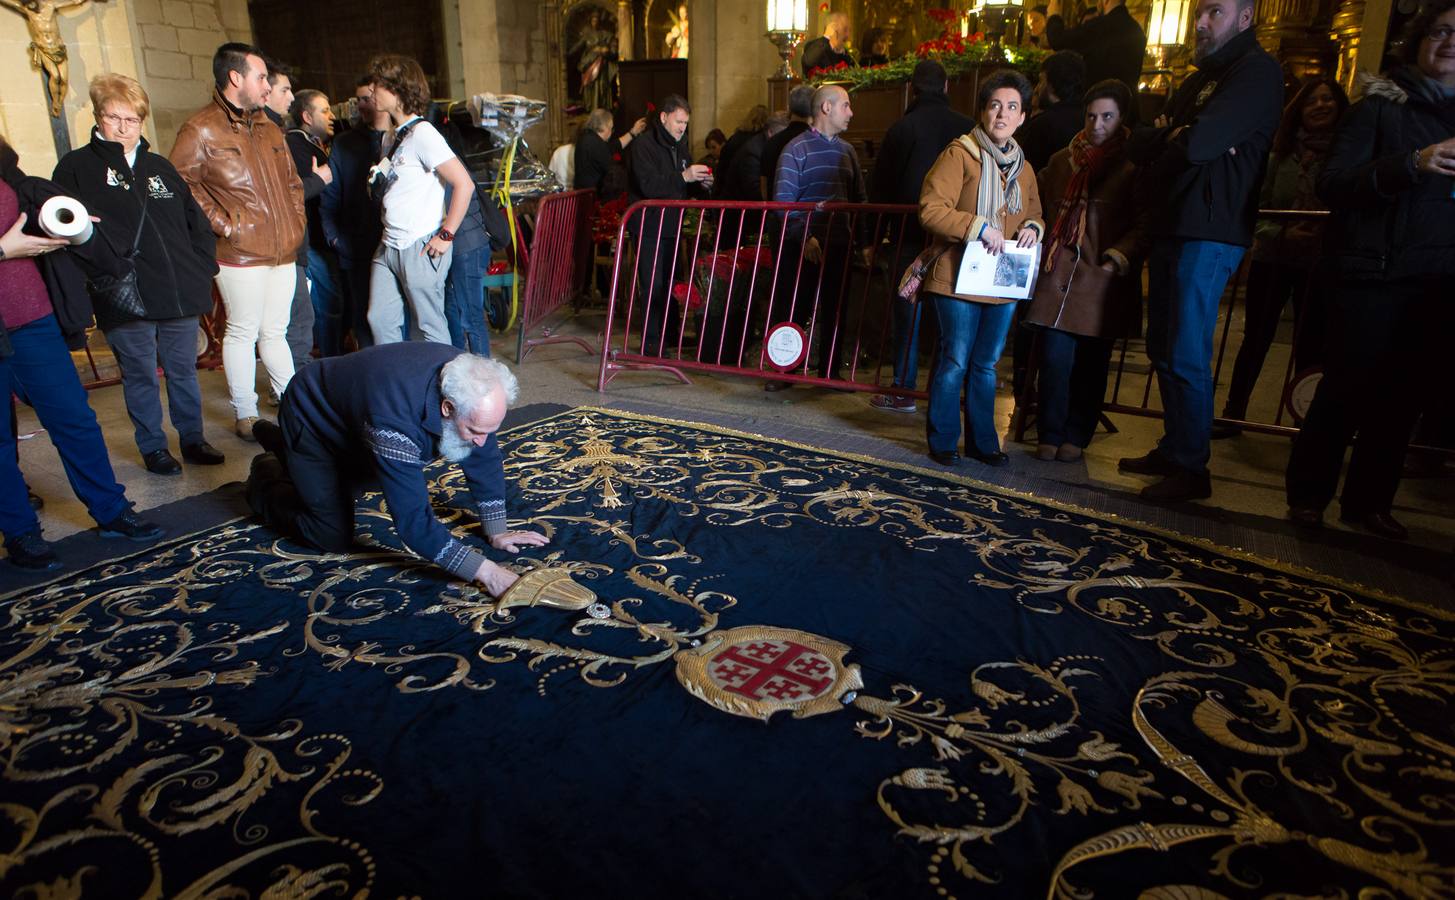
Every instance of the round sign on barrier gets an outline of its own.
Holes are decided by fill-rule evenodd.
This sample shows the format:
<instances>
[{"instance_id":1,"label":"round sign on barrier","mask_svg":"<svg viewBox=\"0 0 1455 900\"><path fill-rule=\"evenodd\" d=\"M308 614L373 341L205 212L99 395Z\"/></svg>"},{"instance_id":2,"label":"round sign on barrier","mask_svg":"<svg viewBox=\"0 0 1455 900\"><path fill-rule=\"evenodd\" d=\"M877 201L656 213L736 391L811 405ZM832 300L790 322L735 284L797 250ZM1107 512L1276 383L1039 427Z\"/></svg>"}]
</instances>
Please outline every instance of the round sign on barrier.
<instances>
[{"instance_id":1,"label":"round sign on barrier","mask_svg":"<svg viewBox=\"0 0 1455 900\"><path fill-rule=\"evenodd\" d=\"M801 365L807 351L807 343L805 331L795 323L787 322L771 326L764 341L763 350L764 357L768 364L780 372L786 372Z\"/></svg>"},{"instance_id":2,"label":"round sign on barrier","mask_svg":"<svg viewBox=\"0 0 1455 900\"><path fill-rule=\"evenodd\" d=\"M1285 406L1297 423L1301 424L1308 412L1319 384L1322 378L1322 368L1311 368L1298 373L1290 383L1285 398Z\"/></svg>"}]
</instances>

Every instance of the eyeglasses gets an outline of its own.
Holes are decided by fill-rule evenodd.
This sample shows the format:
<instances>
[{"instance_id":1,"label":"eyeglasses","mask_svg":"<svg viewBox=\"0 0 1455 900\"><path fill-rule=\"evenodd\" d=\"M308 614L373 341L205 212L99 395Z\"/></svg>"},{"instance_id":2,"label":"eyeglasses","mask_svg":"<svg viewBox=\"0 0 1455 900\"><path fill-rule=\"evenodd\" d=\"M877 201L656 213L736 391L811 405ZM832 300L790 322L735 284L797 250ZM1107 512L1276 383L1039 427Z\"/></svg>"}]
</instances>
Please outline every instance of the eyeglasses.
<instances>
[{"instance_id":1,"label":"eyeglasses","mask_svg":"<svg viewBox=\"0 0 1455 900\"><path fill-rule=\"evenodd\" d=\"M1426 35L1428 39L1435 43L1441 43L1451 38L1455 33L1455 29L1448 25L1440 25L1429 30Z\"/></svg>"},{"instance_id":2,"label":"eyeglasses","mask_svg":"<svg viewBox=\"0 0 1455 900\"><path fill-rule=\"evenodd\" d=\"M106 113L100 117L114 128L119 128L124 125L130 128L137 128L142 124L142 119L138 117L124 117L114 114Z\"/></svg>"}]
</instances>

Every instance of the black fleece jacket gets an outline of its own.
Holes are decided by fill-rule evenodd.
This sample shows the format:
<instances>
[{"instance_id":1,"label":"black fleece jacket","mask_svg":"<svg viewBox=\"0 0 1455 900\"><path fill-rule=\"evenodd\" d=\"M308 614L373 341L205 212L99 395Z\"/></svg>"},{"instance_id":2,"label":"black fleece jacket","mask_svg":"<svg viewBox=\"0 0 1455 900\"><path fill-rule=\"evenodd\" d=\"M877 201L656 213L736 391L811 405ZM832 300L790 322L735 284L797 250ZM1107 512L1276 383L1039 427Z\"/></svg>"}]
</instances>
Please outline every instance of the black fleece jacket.
<instances>
[{"instance_id":1,"label":"black fleece jacket","mask_svg":"<svg viewBox=\"0 0 1455 900\"><path fill-rule=\"evenodd\" d=\"M104 140L94 128L90 142L61 158L52 178L64 192L79 199L99 219L91 252L79 260L88 277L121 276L134 267L147 320L161 320L206 314L212 307L212 279L219 269L215 259L216 239L207 220L184 181L168 159L150 152L145 137L138 144L134 167L128 166L120 144ZM104 330L139 318L109 306L103 300L96 303L95 313L98 325ZM147 209L135 258L127 260L141 218L143 193Z\"/></svg>"},{"instance_id":2,"label":"black fleece jacket","mask_svg":"<svg viewBox=\"0 0 1455 900\"><path fill-rule=\"evenodd\" d=\"M1146 127L1136 129L1126 151L1131 161L1146 168L1153 196L1164 198L1152 212L1149 228L1154 235L1191 240L1205 240L1245 246L1251 245L1259 192L1271 144L1282 114L1283 84L1279 63L1258 45L1253 28L1236 34L1227 44L1198 64L1198 71L1186 79L1170 99L1165 114L1170 122L1164 128Z\"/></svg>"}]
</instances>

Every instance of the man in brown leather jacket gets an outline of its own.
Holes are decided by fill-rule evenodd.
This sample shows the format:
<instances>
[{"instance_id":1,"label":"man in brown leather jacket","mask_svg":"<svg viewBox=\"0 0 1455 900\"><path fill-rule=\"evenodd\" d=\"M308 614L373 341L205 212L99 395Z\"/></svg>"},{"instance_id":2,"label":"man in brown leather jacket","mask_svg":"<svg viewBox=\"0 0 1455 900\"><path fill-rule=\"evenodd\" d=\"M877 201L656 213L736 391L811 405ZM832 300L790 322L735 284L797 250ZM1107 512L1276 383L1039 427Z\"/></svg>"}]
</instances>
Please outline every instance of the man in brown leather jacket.
<instances>
[{"instance_id":1,"label":"man in brown leather jacket","mask_svg":"<svg viewBox=\"0 0 1455 900\"><path fill-rule=\"evenodd\" d=\"M223 342L223 360L239 437L251 441L258 414L255 375L254 346L264 362L274 391L281 396L295 370L285 335L296 282L295 255L304 237L304 190L281 130L262 113L268 90L265 61L256 47L230 42L219 47L212 61L216 87L211 103L191 116L181 127L170 157L218 236L216 281L226 309L227 324Z\"/></svg>"}]
</instances>

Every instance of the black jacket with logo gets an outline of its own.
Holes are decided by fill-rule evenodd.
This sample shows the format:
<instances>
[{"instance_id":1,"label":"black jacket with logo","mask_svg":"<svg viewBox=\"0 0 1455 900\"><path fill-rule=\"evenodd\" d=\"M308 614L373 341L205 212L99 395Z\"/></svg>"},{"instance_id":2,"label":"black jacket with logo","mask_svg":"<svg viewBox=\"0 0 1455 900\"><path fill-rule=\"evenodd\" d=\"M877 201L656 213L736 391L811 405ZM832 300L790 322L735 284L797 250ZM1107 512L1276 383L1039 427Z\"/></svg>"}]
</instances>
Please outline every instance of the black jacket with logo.
<instances>
[{"instance_id":1,"label":"black jacket with logo","mask_svg":"<svg viewBox=\"0 0 1455 900\"><path fill-rule=\"evenodd\" d=\"M1164 128L1137 128L1127 146L1127 156L1135 163L1146 168L1154 196L1160 198L1148 224L1152 234L1189 240L1204 240L1246 246L1251 244L1259 193L1273 137L1282 118L1283 80L1279 63L1258 45L1253 28L1236 34L1227 44L1201 62L1170 99L1165 114L1170 122Z\"/></svg>"},{"instance_id":2,"label":"black jacket with logo","mask_svg":"<svg viewBox=\"0 0 1455 900\"><path fill-rule=\"evenodd\" d=\"M66 193L81 201L99 220L89 253L79 258L88 277L125 275L134 264L146 316L140 317L109 307L99 295L94 298L96 322L103 330L139 318L159 320L201 315L212 309L212 278L217 272L216 239L205 216L185 181L166 157L149 152L145 137L138 143L135 167L128 166L120 144L104 140L94 128L90 143L67 154L59 161L52 178ZM130 263L126 258L136 237L142 211L142 191L145 195L146 211L137 255Z\"/></svg>"},{"instance_id":3,"label":"black jacket with logo","mask_svg":"<svg viewBox=\"0 0 1455 900\"><path fill-rule=\"evenodd\" d=\"M1417 173L1413 159L1415 151L1455 136L1455 98L1443 97L1417 70L1405 67L1364 83L1364 96L1347 110L1339 123L1330 152L1317 181L1318 195L1334 212L1325 230L1327 249L1341 274L1354 278L1394 279L1455 274L1455 178Z\"/></svg>"}]
</instances>

